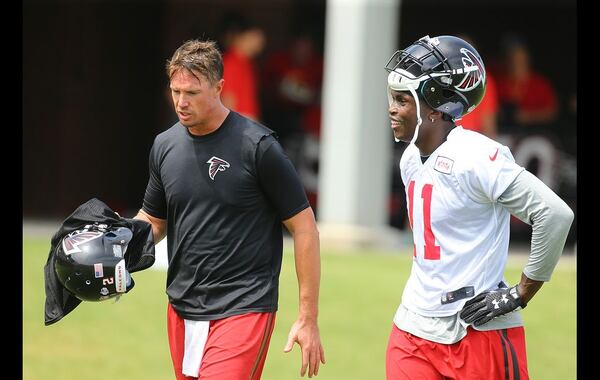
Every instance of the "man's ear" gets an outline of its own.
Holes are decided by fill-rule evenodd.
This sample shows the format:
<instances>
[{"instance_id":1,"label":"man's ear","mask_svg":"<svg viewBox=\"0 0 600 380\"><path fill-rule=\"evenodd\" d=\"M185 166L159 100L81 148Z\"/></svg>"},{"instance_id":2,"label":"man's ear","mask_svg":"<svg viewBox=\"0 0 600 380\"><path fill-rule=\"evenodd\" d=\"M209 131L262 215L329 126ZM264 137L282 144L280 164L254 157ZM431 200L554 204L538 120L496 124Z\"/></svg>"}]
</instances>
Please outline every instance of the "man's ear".
<instances>
[{"instance_id":1,"label":"man's ear","mask_svg":"<svg viewBox=\"0 0 600 380\"><path fill-rule=\"evenodd\" d=\"M221 79L214 85L217 95L220 95L223 89L225 81L224 79Z\"/></svg>"},{"instance_id":2,"label":"man's ear","mask_svg":"<svg viewBox=\"0 0 600 380\"><path fill-rule=\"evenodd\" d=\"M432 109L430 109L427 113L427 118L430 122L432 120L437 121L442 120L443 115L442 112Z\"/></svg>"}]
</instances>

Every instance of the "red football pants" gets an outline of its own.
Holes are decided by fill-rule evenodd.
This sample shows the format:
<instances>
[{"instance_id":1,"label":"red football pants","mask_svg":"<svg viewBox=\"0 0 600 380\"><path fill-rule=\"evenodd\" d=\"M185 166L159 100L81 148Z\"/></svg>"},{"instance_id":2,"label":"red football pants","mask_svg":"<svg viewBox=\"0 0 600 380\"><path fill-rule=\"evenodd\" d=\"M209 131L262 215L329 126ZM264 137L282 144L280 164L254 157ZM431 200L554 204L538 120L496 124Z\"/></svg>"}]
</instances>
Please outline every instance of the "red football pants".
<instances>
[{"instance_id":1,"label":"red football pants","mask_svg":"<svg viewBox=\"0 0 600 380\"><path fill-rule=\"evenodd\" d=\"M177 380L220 380L225 379L238 380L255 380L260 379L264 365L275 320L275 313L248 313L210 321L208 335L200 367L199 377L190 377L182 374L182 362L184 355L185 327L184 319L177 314L169 302L167 314L167 325L170 350L175 373Z\"/></svg>"},{"instance_id":2,"label":"red football pants","mask_svg":"<svg viewBox=\"0 0 600 380\"><path fill-rule=\"evenodd\" d=\"M386 356L386 380L443 380L447 379L484 380L528 380L524 328L520 327L500 330L480 331L468 327L468 334L461 340L453 344L444 344L432 342L418 337L399 329L394 324L388 342Z\"/></svg>"}]
</instances>

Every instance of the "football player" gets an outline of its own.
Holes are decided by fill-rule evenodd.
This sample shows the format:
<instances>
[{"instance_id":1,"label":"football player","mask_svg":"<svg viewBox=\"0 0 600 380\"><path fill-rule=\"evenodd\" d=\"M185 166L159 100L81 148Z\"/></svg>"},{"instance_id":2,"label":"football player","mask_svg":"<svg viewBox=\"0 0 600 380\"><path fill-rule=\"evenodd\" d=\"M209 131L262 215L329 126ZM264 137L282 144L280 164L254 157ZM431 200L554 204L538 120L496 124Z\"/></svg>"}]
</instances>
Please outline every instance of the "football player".
<instances>
[{"instance_id":1,"label":"football player","mask_svg":"<svg viewBox=\"0 0 600 380\"><path fill-rule=\"evenodd\" d=\"M136 217L152 224L154 241L158 242L166 235L168 239L167 308L168 337L176 379L260 379L278 307L278 282L282 260L282 224L289 230L293 238L300 300L298 318L292 327L284 351L289 352L296 342L301 347L302 363L300 372L311 377L318 374L319 364L325 360L317 322L320 273L319 239L314 215L296 171L271 130L225 107L220 98L224 86L222 57L213 41L189 40L179 47L166 65L173 103L179 122L157 136L151 149L149 161L150 174L142 207Z\"/></svg>"},{"instance_id":2,"label":"football player","mask_svg":"<svg viewBox=\"0 0 600 380\"><path fill-rule=\"evenodd\" d=\"M528 379L523 322L518 311L527 305L543 283L549 280L562 252L574 215L571 209L544 183L515 162L509 148L479 133L463 129L459 120L479 105L485 91L486 79L484 63L476 50L462 39L452 36L424 37L392 55L386 67L389 107L388 111L395 140L408 143L399 164L406 191L407 208L414 244L412 269L394 318L386 355L386 379ZM510 285L503 276L509 250L509 227L511 214L532 226L531 251L519 283Z\"/></svg>"}]
</instances>

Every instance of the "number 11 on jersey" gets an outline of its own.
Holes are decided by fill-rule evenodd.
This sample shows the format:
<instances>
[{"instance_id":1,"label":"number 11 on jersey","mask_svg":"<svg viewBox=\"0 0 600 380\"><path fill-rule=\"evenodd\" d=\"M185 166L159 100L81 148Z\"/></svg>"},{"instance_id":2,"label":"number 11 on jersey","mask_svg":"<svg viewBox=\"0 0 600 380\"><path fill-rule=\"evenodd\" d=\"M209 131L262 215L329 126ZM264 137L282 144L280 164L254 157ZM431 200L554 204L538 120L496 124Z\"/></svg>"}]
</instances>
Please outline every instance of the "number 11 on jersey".
<instances>
[{"instance_id":1,"label":"number 11 on jersey","mask_svg":"<svg viewBox=\"0 0 600 380\"><path fill-rule=\"evenodd\" d=\"M431 226L431 205L433 188L433 184L425 184L421 189L421 196L423 200L423 210L422 208L424 227L424 239L425 243L424 250L424 258L428 260L440 260L440 247L435 244L435 238ZM414 212L413 204L414 200L415 181L413 180L409 182L408 191L409 205L408 209L411 228L413 228Z\"/></svg>"}]
</instances>

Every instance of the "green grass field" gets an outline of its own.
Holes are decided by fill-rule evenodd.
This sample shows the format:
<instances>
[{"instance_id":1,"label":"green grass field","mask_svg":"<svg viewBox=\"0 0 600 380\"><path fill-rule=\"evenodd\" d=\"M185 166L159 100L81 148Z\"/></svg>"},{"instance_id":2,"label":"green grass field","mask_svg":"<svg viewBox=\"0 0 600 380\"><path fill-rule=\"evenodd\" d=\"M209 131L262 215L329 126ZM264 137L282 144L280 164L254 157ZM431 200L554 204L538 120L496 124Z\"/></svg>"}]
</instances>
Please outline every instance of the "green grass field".
<instances>
[{"instance_id":1,"label":"green grass field","mask_svg":"<svg viewBox=\"0 0 600 380\"><path fill-rule=\"evenodd\" d=\"M151 270L134 273L136 287L118 302L84 303L55 325L44 327L44 293L43 268L49 251L49 240L23 238L23 378L27 380L114 380L128 379L161 380L173 378L166 334L166 296L164 291L166 272ZM411 253L389 254L379 252L347 253L322 252L322 277L319 321L327 362L320 370L318 379L363 380L384 379L385 350L394 312L400 300L402 289L410 271ZM522 313L526 326L529 371L531 380L576 379L576 267L573 258L563 258L550 281L545 285ZM279 311L263 375L264 380L299 379L300 355L298 345L288 354L282 353L288 332L297 312L297 286L292 253L285 252L281 276ZM512 284L519 279L526 257L511 257L506 275Z\"/></svg>"}]
</instances>

